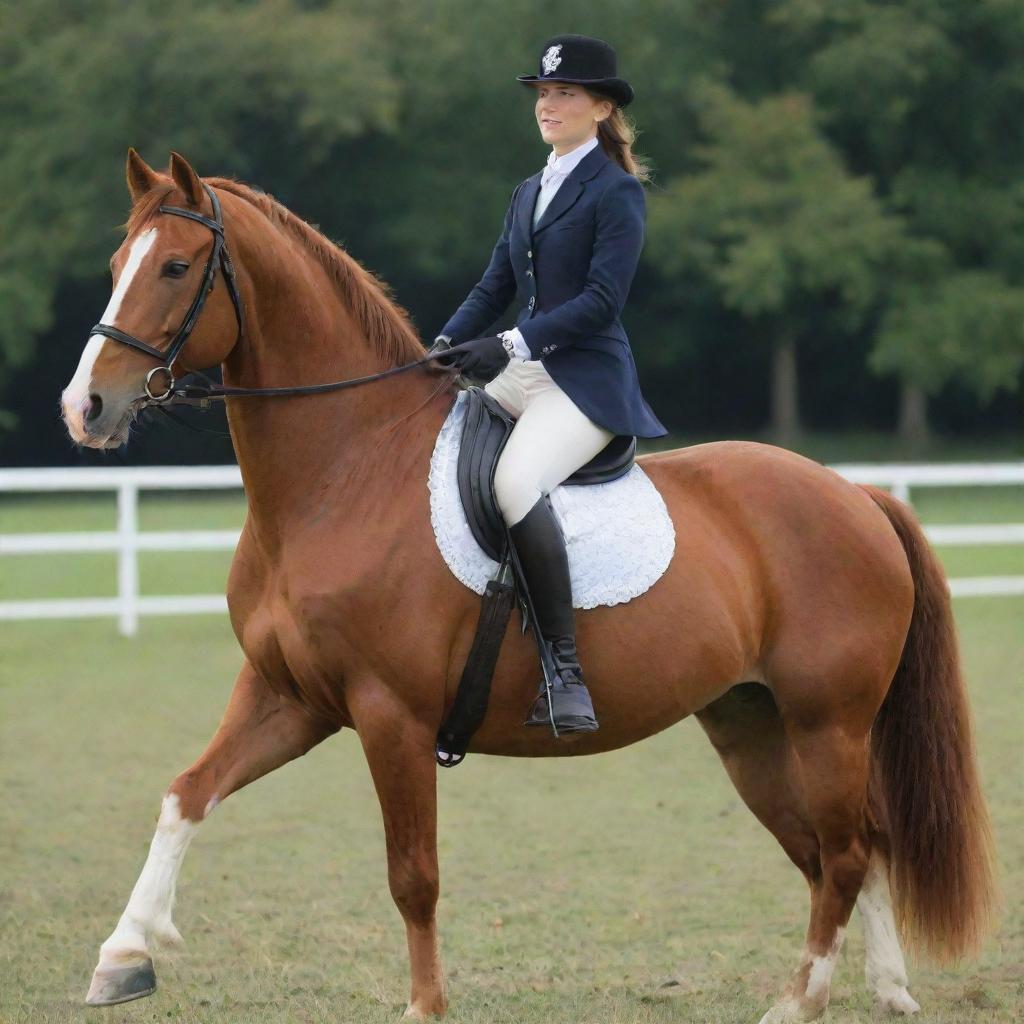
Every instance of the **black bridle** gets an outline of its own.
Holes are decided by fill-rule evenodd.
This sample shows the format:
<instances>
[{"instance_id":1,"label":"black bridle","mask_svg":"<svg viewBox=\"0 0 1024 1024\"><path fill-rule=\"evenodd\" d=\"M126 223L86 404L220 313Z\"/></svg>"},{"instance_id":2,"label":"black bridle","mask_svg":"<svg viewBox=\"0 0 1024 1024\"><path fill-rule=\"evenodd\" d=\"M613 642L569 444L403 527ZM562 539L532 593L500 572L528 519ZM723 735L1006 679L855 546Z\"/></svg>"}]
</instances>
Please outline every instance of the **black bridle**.
<instances>
[{"instance_id":1,"label":"black bridle","mask_svg":"<svg viewBox=\"0 0 1024 1024\"><path fill-rule=\"evenodd\" d=\"M191 210L160 204L159 212L191 219L209 228L213 234L213 242L200 286L168 348L160 350L111 325L97 323L89 334L101 334L156 359L160 364L149 371L145 379L145 404L162 404L172 401L176 404L204 404L210 400L220 400L233 397L277 397L316 394L338 390L385 378L426 364L447 355L446 348L428 353L424 358L362 377L322 384L289 387L247 388L220 385L206 377L206 383L180 383L174 379L172 367L193 330L207 298L214 286L218 265L222 268L238 324L237 345L245 330L244 308L238 291L234 268L225 243L224 227L219 200L211 187L202 181L203 188L211 199L213 219ZM153 377L161 372L166 375L166 387L158 394L153 393Z\"/></svg>"},{"instance_id":2,"label":"black bridle","mask_svg":"<svg viewBox=\"0 0 1024 1024\"><path fill-rule=\"evenodd\" d=\"M146 376L145 387L146 398L153 402L167 401L176 393L176 387L172 367L193 330L207 298L213 289L218 266L222 267L229 294L235 310L239 340L244 330L244 311L237 288L233 265L225 244L224 229L219 200L214 192L206 183L202 184L212 203L213 219L191 210L160 204L159 212L191 219L209 228L213 234L213 242L199 288L169 346L164 352L111 325L99 323L92 327L90 334L100 334L133 348L157 360L161 365L153 368ZM153 393L153 377L161 372L166 373L166 386L160 394Z\"/></svg>"}]
</instances>

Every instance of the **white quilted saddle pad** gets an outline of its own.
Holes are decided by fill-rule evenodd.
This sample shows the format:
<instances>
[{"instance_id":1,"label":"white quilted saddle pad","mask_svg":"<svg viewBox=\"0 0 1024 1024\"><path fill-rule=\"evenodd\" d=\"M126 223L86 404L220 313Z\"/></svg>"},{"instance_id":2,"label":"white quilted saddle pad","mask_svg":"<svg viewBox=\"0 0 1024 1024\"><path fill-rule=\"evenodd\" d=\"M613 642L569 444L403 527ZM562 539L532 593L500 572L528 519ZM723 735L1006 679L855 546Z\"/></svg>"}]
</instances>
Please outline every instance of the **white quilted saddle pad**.
<instances>
[{"instance_id":1,"label":"white quilted saddle pad","mask_svg":"<svg viewBox=\"0 0 1024 1024\"><path fill-rule=\"evenodd\" d=\"M550 493L552 505L565 537L575 608L584 609L627 602L648 590L666 571L675 550L675 531L661 495L640 465L635 465L619 479L602 484L559 486ZM460 498L457 477L458 453L468 393L461 391L438 435L432 455L428 479L432 525L439 550L452 573L469 588L481 594L499 566L485 554L473 537Z\"/></svg>"}]
</instances>

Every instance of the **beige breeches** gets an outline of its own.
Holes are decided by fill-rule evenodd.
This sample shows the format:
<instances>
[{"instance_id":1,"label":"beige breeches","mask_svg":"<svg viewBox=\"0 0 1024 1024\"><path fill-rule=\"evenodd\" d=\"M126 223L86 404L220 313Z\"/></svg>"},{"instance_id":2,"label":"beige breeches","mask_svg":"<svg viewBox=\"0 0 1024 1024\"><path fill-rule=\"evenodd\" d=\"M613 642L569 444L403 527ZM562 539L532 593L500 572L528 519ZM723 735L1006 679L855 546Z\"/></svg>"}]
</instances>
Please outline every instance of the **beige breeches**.
<instances>
[{"instance_id":1,"label":"beige breeches","mask_svg":"<svg viewBox=\"0 0 1024 1024\"><path fill-rule=\"evenodd\" d=\"M508 525L513 525L525 516L540 497L554 488L603 449L616 435L589 419L557 385L539 360L514 359L484 389L518 420L502 452L495 471L495 496Z\"/></svg>"}]
</instances>

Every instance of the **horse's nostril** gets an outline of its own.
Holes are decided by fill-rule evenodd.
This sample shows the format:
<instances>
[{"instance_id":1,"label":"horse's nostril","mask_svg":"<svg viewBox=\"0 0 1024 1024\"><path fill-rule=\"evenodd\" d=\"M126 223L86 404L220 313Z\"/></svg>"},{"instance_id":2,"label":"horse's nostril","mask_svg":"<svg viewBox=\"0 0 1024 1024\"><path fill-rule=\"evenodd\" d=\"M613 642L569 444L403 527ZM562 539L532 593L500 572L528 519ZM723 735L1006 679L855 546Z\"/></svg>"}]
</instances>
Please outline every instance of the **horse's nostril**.
<instances>
[{"instance_id":1,"label":"horse's nostril","mask_svg":"<svg viewBox=\"0 0 1024 1024\"><path fill-rule=\"evenodd\" d=\"M85 422L92 422L101 415L103 403L102 399L98 394L91 394L85 404L84 415Z\"/></svg>"}]
</instances>

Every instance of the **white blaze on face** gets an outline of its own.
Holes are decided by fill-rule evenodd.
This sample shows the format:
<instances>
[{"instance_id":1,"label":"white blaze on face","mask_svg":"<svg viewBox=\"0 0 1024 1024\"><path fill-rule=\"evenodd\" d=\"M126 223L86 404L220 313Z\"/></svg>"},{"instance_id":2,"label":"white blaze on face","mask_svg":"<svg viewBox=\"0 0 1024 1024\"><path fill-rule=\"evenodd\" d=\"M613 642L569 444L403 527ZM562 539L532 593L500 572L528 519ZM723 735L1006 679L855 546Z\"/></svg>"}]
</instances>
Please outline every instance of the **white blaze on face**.
<instances>
[{"instance_id":1,"label":"white blaze on face","mask_svg":"<svg viewBox=\"0 0 1024 1024\"><path fill-rule=\"evenodd\" d=\"M104 335L94 334L88 340L73 378L61 397L65 416L72 429L84 434L83 414L82 409L92 391L92 375L94 366L104 346L112 343ZM157 235L157 228L153 227L142 233L135 239L130 248L128 259L99 322L116 327L116 318L133 280L147 255L154 245Z\"/></svg>"}]
</instances>

